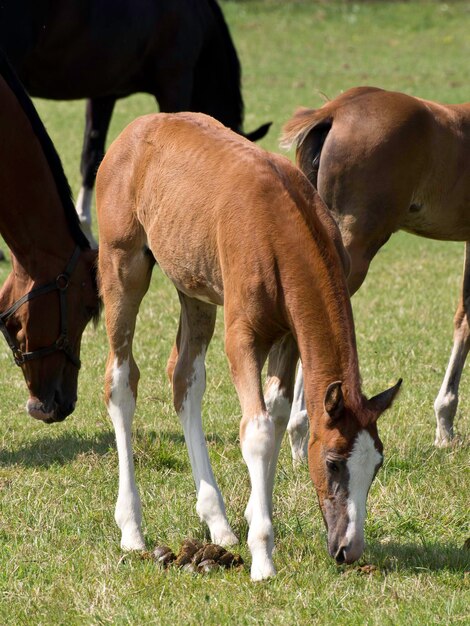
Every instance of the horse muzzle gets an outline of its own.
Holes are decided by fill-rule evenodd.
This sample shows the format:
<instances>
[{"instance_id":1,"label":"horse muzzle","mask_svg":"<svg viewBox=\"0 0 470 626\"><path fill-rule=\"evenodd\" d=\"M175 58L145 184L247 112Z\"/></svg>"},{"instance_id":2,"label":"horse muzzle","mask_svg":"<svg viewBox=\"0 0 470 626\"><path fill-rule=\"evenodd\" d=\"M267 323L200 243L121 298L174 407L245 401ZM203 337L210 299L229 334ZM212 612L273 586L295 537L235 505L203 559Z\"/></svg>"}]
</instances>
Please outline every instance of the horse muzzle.
<instances>
[{"instance_id":1,"label":"horse muzzle","mask_svg":"<svg viewBox=\"0 0 470 626\"><path fill-rule=\"evenodd\" d=\"M336 541L328 542L328 550L331 557L339 564L351 564L358 560L363 554L365 543L363 538L358 538L358 539L348 542L347 541L341 542Z\"/></svg>"},{"instance_id":2,"label":"horse muzzle","mask_svg":"<svg viewBox=\"0 0 470 626\"><path fill-rule=\"evenodd\" d=\"M27 403L26 408L29 415L33 418L48 424L63 421L68 415L72 413L75 408L75 402L60 405L54 401L50 403L50 406L42 402L36 398L30 398Z\"/></svg>"}]
</instances>

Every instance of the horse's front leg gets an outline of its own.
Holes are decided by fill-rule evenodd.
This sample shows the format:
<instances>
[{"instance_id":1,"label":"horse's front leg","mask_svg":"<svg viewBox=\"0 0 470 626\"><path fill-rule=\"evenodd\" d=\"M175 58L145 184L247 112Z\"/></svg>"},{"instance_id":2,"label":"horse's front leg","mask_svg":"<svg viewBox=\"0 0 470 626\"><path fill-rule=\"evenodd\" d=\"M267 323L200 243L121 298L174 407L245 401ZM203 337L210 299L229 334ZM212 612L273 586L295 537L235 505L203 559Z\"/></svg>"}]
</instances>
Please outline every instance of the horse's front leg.
<instances>
[{"instance_id":1,"label":"horse's front leg","mask_svg":"<svg viewBox=\"0 0 470 626\"><path fill-rule=\"evenodd\" d=\"M264 393L266 408L274 423L274 452L269 466L268 481L269 479L268 490L272 493L274 484L275 472L283 437L288 423L291 410L296 366L298 358L298 348L292 335L288 334L274 345L270 351L266 383ZM252 514L252 503L251 498L245 511L246 520L250 523ZM272 500L271 502L271 514L272 512Z\"/></svg>"},{"instance_id":2,"label":"horse's front leg","mask_svg":"<svg viewBox=\"0 0 470 626\"><path fill-rule=\"evenodd\" d=\"M233 380L237 390L242 410L242 418L240 426L240 437L242 453L249 472L251 484L250 506L251 510L249 524L248 543L252 557L251 576L252 580L260 580L273 576L276 572L272 558L274 543L272 519L272 486L270 478L270 466L275 456L275 422L266 409L261 386L261 371L267 355L267 349L260 345L251 331L249 325L239 320L231 320L226 310L226 350L230 365Z\"/></svg>"},{"instance_id":3,"label":"horse's front leg","mask_svg":"<svg viewBox=\"0 0 470 626\"><path fill-rule=\"evenodd\" d=\"M139 371L132 354L132 345L136 318L140 302L148 288L151 271L151 262L141 249L134 254L108 250L104 242L100 251L100 277L105 310L105 318L109 344L109 354L107 363L105 383L105 397L107 408L115 430L119 464L119 488L115 511L115 520L121 530L121 547L126 550L140 550L146 548L141 529L141 503L135 480L131 433L132 423L136 402Z\"/></svg>"},{"instance_id":4,"label":"horse's front leg","mask_svg":"<svg viewBox=\"0 0 470 626\"><path fill-rule=\"evenodd\" d=\"M89 241L91 246L96 248L97 244L92 233L92 219L91 215L93 196L93 189L98 168L104 156L106 138L116 98L110 97L88 99L86 103L86 119L80 169L82 177L82 184L76 202L76 209L82 229Z\"/></svg>"},{"instance_id":5,"label":"horse's front leg","mask_svg":"<svg viewBox=\"0 0 470 626\"><path fill-rule=\"evenodd\" d=\"M437 423L435 439L435 445L441 448L450 444L454 435L453 424L458 404L458 394L460 379L470 346L470 332L468 316L470 312L470 244L466 242L465 249L464 270L461 296L454 320L454 338L452 351L443 382L437 397L434 403L434 407Z\"/></svg>"}]
</instances>

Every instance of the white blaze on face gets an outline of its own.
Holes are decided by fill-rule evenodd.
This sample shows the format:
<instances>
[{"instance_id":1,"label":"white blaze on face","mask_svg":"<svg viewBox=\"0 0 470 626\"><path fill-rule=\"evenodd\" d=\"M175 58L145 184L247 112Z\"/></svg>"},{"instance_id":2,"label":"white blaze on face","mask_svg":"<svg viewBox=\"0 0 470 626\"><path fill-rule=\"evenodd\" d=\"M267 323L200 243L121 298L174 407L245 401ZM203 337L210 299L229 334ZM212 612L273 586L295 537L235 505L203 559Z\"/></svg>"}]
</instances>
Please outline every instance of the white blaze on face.
<instances>
[{"instance_id":1,"label":"white blaze on face","mask_svg":"<svg viewBox=\"0 0 470 626\"><path fill-rule=\"evenodd\" d=\"M348 512L349 521L346 533L346 539L349 544L358 538L363 540L363 533L366 514L366 501L369 489L373 479L375 470L377 466L383 458L374 445L374 441L368 432L363 430L358 434L347 462L347 466L349 473L349 479Z\"/></svg>"}]
</instances>

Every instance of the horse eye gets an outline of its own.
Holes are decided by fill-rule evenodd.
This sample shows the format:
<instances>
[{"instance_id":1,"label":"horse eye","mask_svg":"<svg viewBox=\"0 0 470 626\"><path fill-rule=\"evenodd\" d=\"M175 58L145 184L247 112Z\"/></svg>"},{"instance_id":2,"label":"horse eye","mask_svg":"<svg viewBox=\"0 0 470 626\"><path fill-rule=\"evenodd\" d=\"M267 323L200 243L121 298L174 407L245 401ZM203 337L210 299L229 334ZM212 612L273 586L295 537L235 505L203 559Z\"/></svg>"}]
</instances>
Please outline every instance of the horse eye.
<instances>
[{"instance_id":1,"label":"horse eye","mask_svg":"<svg viewBox=\"0 0 470 626\"><path fill-rule=\"evenodd\" d=\"M337 462L328 460L326 463L326 464L328 468L331 472L338 472L339 470L339 466Z\"/></svg>"}]
</instances>

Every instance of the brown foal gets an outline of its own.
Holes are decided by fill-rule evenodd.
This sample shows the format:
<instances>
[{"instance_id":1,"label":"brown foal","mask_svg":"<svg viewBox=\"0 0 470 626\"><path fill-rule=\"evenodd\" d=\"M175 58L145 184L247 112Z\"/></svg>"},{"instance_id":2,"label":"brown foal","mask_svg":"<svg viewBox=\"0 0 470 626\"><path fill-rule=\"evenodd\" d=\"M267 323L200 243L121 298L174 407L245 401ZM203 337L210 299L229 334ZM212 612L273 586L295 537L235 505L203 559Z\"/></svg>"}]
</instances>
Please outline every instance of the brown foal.
<instances>
[{"instance_id":1,"label":"brown foal","mask_svg":"<svg viewBox=\"0 0 470 626\"><path fill-rule=\"evenodd\" d=\"M443 383L434 404L437 422L435 445L447 446L453 438L453 424L458 402L458 389L462 371L470 345L469 309L470 293L470 104L444 105L399 93L368 87L360 87L349 90L316 110L300 109L285 126L282 143L286 147L297 145L297 163L315 187L338 223L351 264L347 285L351 296L358 290L366 276L370 263L377 252L393 233L400 229L428 238L466 242L462 292L454 323L454 345ZM301 385L298 379L295 406L289 428L294 457L306 456L306 441L302 442L306 428L306 416L298 411L302 409Z\"/></svg>"},{"instance_id":2,"label":"brown foal","mask_svg":"<svg viewBox=\"0 0 470 626\"><path fill-rule=\"evenodd\" d=\"M248 543L252 554L251 576L256 581L276 574L273 562L272 494L276 462L289 415L293 391L295 365L299 352L304 366L306 401L311 423L309 454L310 469L328 531L329 552L340 562L352 562L363 553L364 527L367 491L382 460L382 447L377 430L377 417L391 404L400 384L368 401L362 394L352 314L342 263L343 256L339 230L306 177L285 158L268 153L203 114L151 114L134 121L111 146L97 174L97 201L100 238L99 270L110 350L106 373L106 404L115 428L119 458L119 489L115 518L122 532L121 546L126 549L144 549L139 495L135 484L131 440L131 426L136 400L139 371L131 350L138 307L148 288L155 260L177 289L181 305L179 329L168 367L173 386L174 404L182 424L196 486L198 515L208 524L212 541L231 545L237 541L227 521L224 503L211 469L201 422L201 403L205 387L205 352L213 334L217 305L224 305L226 351L242 410L240 433L242 454L248 468L252 490L245 514L249 523ZM262 393L261 370L272 346L277 354L270 367L266 402Z\"/></svg>"}]
</instances>

